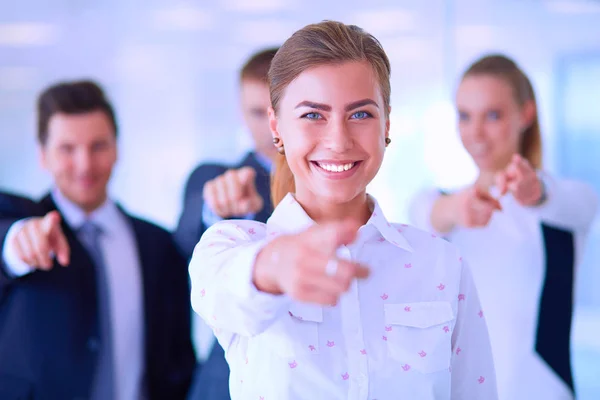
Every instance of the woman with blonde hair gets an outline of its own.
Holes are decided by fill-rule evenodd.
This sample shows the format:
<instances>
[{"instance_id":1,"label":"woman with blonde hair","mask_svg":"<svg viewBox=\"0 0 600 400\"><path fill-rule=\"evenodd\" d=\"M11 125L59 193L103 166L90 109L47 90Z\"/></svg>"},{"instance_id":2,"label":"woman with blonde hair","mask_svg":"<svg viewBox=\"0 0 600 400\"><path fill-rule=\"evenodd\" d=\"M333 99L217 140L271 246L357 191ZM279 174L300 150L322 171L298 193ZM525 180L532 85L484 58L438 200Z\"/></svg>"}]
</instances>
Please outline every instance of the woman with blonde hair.
<instances>
[{"instance_id":1,"label":"woman with blonde hair","mask_svg":"<svg viewBox=\"0 0 600 400\"><path fill-rule=\"evenodd\" d=\"M499 395L502 400L573 399L574 391L570 362L570 333L573 304L573 287L576 263L582 254L583 246L597 207L597 198L590 187L580 182L557 179L542 171L542 143L535 96L531 82L513 60L501 55L491 55L481 58L469 67L462 77L456 96L460 135L464 146L479 169L478 177L472 185L453 193L444 193L434 189L424 190L415 197L410 210L412 222L418 226L443 236L458 246L473 270L473 274L486 314L497 374Z\"/></svg>"},{"instance_id":2,"label":"woman with blonde hair","mask_svg":"<svg viewBox=\"0 0 600 400\"><path fill-rule=\"evenodd\" d=\"M230 383L232 399L294 400L335 399L496 399L495 377L485 320L468 269L454 246L415 228L391 224L365 188L379 170L389 139L390 85L390 63L378 40L357 27L329 21L307 26L293 34L274 56L269 74L272 107L269 112L273 142L280 154L271 186L275 210L266 224L252 221L229 221L214 225L201 238L191 262L192 306L212 327L225 352L231 370Z\"/></svg>"}]
</instances>

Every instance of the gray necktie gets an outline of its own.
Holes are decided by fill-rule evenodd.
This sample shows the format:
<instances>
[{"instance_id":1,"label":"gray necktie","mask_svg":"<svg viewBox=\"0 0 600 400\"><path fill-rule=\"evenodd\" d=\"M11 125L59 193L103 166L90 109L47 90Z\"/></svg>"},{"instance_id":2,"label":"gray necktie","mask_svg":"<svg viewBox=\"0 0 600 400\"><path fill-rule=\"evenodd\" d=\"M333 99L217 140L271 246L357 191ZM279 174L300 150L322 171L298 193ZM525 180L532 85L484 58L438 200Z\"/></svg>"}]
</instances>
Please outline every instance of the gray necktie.
<instances>
[{"instance_id":1,"label":"gray necktie","mask_svg":"<svg viewBox=\"0 0 600 400\"><path fill-rule=\"evenodd\" d=\"M95 267L96 276L99 332L100 334L97 359L96 372L92 385L91 396L91 400L111 400L115 398L114 358L113 353L111 320L110 309L109 284L102 250L100 244L101 228L92 222L86 221L81 227L78 232L78 236L81 241L90 254Z\"/></svg>"}]
</instances>

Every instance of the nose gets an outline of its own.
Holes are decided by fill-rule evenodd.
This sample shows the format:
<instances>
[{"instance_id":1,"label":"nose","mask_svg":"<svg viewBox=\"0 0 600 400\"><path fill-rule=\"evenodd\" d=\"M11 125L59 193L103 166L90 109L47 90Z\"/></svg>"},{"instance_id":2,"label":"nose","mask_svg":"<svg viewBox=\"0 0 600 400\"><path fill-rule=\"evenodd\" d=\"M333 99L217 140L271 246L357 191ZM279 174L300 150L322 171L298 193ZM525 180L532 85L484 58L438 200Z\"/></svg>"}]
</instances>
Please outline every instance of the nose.
<instances>
[{"instance_id":1,"label":"nose","mask_svg":"<svg viewBox=\"0 0 600 400\"><path fill-rule=\"evenodd\" d=\"M461 135L464 137L469 137L473 139L478 139L483 138L485 134L484 121L478 118L474 118L466 122L462 122L460 125Z\"/></svg>"},{"instance_id":2,"label":"nose","mask_svg":"<svg viewBox=\"0 0 600 400\"><path fill-rule=\"evenodd\" d=\"M353 139L346 123L344 120L334 120L329 124L325 137L326 147L330 150L337 153L343 153L349 150L353 147Z\"/></svg>"},{"instance_id":3,"label":"nose","mask_svg":"<svg viewBox=\"0 0 600 400\"><path fill-rule=\"evenodd\" d=\"M82 148L77 151L75 159L75 164L76 168L79 173L85 173L89 172L93 164L93 154L91 149Z\"/></svg>"}]
</instances>

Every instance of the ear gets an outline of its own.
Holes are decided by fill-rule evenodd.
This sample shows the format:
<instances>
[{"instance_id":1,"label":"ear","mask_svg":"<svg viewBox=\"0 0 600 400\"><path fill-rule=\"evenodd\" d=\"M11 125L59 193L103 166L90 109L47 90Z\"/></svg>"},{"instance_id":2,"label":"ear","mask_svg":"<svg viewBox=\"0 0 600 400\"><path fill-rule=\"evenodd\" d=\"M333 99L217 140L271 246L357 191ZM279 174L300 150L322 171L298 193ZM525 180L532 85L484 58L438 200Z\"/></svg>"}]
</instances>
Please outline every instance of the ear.
<instances>
[{"instance_id":1,"label":"ear","mask_svg":"<svg viewBox=\"0 0 600 400\"><path fill-rule=\"evenodd\" d=\"M388 114L386 118L385 129L385 138L389 137L390 124L391 106L389 106L388 109Z\"/></svg>"},{"instance_id":2,"label":"ear","mask_svg":"<svg viewBox=\"0 0 600 400\"><path fill-rule=\"evenodd\" d=\"M38 143L38 158L40 165L43 169L48 169L47 164L47 160L46 149L44 144Z\"/></svg>"},{"instance_id":3,"label":"ear","mask_svg":"<svg viewBox=\"0 0 600 400\"><path fill-rule=\"evenodd\" d=\"M278 131L278 123L277 118L275 114L275 112L272 106L271 105L268 109L269 128L272 134L273 138L277 138L281 139L281 137Z\"/></svg>"},{"instance_id":4,"label":"ear","mask_svg":"<svg viewBox=\"0 0 600 400\"><path fill-rule=\"evenodd\" d=\"M522 131L524 131L531 126L536 116L537 112L535 102L529 99L522 107L521 115L521 119Z\"/></svg>"},{"instance_id":5,"label":"ear","mask_svg":"<svg viewBox=\"0 0 600 400\"><path fill-rule=\"evenodd\" d=\"M115 139L115 147L114 158L113 167L119 160L119 146L118 148L116 137Z\"/></svg>"}]
</instances>

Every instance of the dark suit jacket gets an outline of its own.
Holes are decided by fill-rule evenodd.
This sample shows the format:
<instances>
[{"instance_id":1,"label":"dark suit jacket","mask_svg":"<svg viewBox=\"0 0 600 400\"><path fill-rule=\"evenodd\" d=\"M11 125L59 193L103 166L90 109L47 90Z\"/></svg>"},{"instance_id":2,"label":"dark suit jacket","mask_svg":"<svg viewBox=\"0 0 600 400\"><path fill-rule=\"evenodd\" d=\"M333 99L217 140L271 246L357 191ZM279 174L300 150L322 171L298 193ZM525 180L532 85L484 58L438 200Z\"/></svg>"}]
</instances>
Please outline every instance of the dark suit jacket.
<instances>
[{"instance_id":1,"label":"dark suit jacket","mask_svg":"<svg viewBox=\"0 0 600 400\"><path fill-rule=\"evenodd\" d=\"M36 215L36 213L41 211L38 203L28 198L15 194L0 191L0 218L5 219L11 218L20 219Z\"/></svg>"},{"instance_id":2,"label":"dark suit jacket","mask_svg":"<svg viewBox=\"0 0 600 400\"><path fill-rule=\"evenodd\" d=\"M24 399L48 400L63 399L88 399L96 363L99 331L96 298L95 268L90 257L68 225L63 220L62 227L71 249L71 264L66 268L56 265L49 271L36 271L16 279L8 276L4 261L0 260L0 400ZM149 399L184 399L193 374L195 359L190 337L189 290L186 263L173 242L169 233L157 226L125 214L129 217L136 238L140 260L143 291L145 350L145 383ZM15 220L31 216L41 216L57 208L49 195L38 203L30 200L0 193L0 244L3 248L8 229Z\"/></svg>"},{"instance_id":3,"label":"dark suit jacket","mask_svg":"<svg viewBox=\"0 0 600 400\"><path fill-rule=\"evenodd\" d=\"M256 170L256 185L257 191L264 201L264 207L255 217L256 221L266 222L272 212L272 205L270 195L270 174L257 159L254 153L249 153L239 165L233 166L227 166L216 164L204 164L197 167L188 180L185 191L184 208L175 235L176 240L183 254L191 258L194 248L207 228L202 220L202 211L204 206L203 193L203 188L206 182L224 173L231 168L238 168L249 166ZM189 400L229 400L229 370L222 347L216 343L208 359L203 365L198 367L189 396Z\"/></svg>"}]
</instances>

